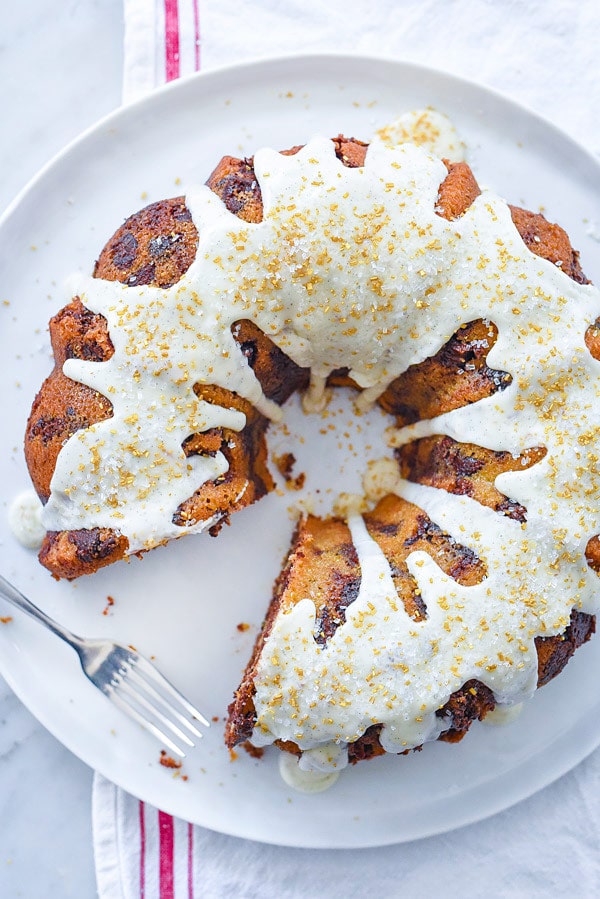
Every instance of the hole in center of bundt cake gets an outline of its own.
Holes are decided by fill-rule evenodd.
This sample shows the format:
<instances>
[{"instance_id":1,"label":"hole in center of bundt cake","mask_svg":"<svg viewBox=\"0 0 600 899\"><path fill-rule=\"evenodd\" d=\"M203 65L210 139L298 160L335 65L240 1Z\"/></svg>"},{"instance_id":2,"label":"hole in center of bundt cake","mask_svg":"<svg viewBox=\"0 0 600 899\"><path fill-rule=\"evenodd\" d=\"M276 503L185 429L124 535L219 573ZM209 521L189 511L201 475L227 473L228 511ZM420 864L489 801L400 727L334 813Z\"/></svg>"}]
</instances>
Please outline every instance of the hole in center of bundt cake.
<instances>
[{"instance_id":1,"label":"hole in center of bundt cake","mask_svg":"<svg viewBox=\"0 0 600 899\"><path fill-rule=\"evenodd\" d=\"M412 473L402 470L402 457L394 458L386 440L391 418L378 407L357 414L355 407L356 392L347 388L337 388L332 394L328 406L319 413L305 414L299 395L292 396L285 405L283 422L270 424L268 439L271 461L278 460L277 493L279 502L287 502L290 519L301 517L285 576L279 583L286 595L308 595L314 600L316 612L314 638L323 647L346 620L346 610L358 597L362 579L361 566L346 517L347 511L361 511L369 535L387 558L398 599L414 622L424 622L428 616L426 605L406 561L413 552L423 551L430 555L444 573L464 586L474 585L486 577L486 566L470 548L452 539L421 510L394 493L394 480ZM456 448L453 456L463 459L463 470L472 476L484 468L486 462L472 461L470 465ZM373 469L383 461L386 476L378 480L372 476ZM292 475L307 475L299 490L289 488L289 482L298 484ZM539 456L531 452L530 465Z\"/></svg>"},{"instance_id":2,"label":"hole in center of bundt cake","mask_svg":"<svg viewBox=\"0 0 600 899\"><path fill-rule=\"evenodd\" d=\"M268 465L274 476L279 498L288 506L290 518L295 520L300 513L326 516L347 511L349 506L358 505L365 495L365 477L373 460L386 458L393 464L392 452L387 443L387 431L392 423L389 416L377 406L358 413L355 406L357 392L348 388L339 387L332 391L327 406L321 411L308 413L304 411L301 394L297 393L290 397L284 405L282 422L271 422L267 431Z\"/></svg>"}]
</instances>

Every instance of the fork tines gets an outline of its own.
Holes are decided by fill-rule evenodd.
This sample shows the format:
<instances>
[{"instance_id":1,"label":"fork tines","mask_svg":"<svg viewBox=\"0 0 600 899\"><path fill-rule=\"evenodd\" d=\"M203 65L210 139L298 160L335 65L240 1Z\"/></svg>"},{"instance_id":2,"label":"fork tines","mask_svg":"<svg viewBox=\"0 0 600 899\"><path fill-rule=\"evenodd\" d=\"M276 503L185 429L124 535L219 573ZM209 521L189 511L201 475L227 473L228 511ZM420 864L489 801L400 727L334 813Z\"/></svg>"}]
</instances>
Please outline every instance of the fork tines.
<instances>
[{"instance_id":1,"label":"fork tines","mask_svg":"<svg viewBox=\"0 0 600 899\"><path fill-rule=\"evenodd\" d=\"M141 656L132 653L122 665L118 674L113 678L110 698L127 713L152 733L180 758L186 757L186 750L182 746L189 748L194 747L196 741L191 738L201 739L203 735L197 724L210 728L210 723L154 666Z\"/></svg>"}]
</instances>

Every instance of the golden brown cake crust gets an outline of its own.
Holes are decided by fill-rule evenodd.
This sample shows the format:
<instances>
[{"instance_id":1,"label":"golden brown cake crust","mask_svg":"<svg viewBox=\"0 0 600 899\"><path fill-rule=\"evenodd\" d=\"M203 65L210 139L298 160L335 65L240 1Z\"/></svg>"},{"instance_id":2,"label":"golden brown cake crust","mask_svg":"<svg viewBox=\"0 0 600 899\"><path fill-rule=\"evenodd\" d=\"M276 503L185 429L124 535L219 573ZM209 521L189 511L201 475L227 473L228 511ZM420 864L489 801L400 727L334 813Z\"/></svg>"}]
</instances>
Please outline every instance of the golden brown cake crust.
<instances>
[{"instance_id":1,"label":"golden brown cake crust","mask_svg":"<svg viewBox=\"0 0 600 899\"><path fill-rule=\"evenodd\" d=\"M198 242L198 235L182 196L151 204L126 220L105 245L94 268L94 277L120 282L131 286L147 284L165 288L177 282L194 260Z\"/></svg>"},{"instance_id":2,"label":"golden brown cake crust","mask_svg":"<svg viewBox=\"0 0 600 899\"><path fill-rule=\"evenodd\" d=\"M59 452L67 438L78 430L111 417L112 405L106 398L90 388L66 377L61 370L67 358L81 358L97 361L104 361L112 356L113 350L104 319L90 312L76 298L51 319L49 328L55 363L53 371L46 380L34 401L27 426L25 441L25 454L28 467L34 486L42 501L47 501L50 493L50 484Z\"/></svg>"}]
</instances>

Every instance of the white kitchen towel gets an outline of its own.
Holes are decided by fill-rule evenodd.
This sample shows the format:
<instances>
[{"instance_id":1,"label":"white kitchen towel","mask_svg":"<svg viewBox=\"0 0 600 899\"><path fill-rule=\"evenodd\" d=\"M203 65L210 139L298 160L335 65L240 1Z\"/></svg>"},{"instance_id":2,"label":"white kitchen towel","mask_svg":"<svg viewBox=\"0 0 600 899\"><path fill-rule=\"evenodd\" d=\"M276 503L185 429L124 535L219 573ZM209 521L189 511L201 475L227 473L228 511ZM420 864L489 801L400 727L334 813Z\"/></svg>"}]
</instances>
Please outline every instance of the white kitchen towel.
<instances>
[{"instance_id":1,"label":"white kitchen towel","mask_svg":"<svg viewBox=\"0 0 600 899\"><path fill-rule=\"evenodd\" d=\"M487 820L449 833L407 844L372 849L323 851L283 848L230 837L179 821L144 804L96 774L93 801L94 837L99 899L367 899L428 899L437 895L449 899L595 899L600 893L600 751L596 752L565 777L528 800ZM261 815L261 801L257 796L257 816Z\"/></svg>"},{"instance_id":2,"label":"white kitchen towel","mask_svg":"<svg viewBox=\"0 0 600 899\"><path fill-rule=\"evenodd\" d=\"M600 750L566 776L531 799L488 820L452 833L401 846L357 851L295 850L256 844L189 825L142 803L96 774L93 801L94 845L100 899L343 899L443 894L448 897L589 897L600 895ZM596 59L600 20L600 5L592 0L574 3L569 0L408 0L327 0L257 0L233 4L215 0L124 0L125 26L124 102L128 102L161 84L202 69L255 57L298 52L341 50L386 55L440 67L504 91L555 121L594 150L600 150L600 81Z\"/></svg>"},{"instance_id":3,"label":"white kitchen towel","mask_svg":"<svg viewBox=\"0 0 600 899\"><path fill-rule=\"evenodd\" d=\"M385 55L436 67L499 89L542 113L596 151L600 151L600 126L597 113L600 96L597 49L600 27L600 4L593 0L457 0L247 0L232 3L221 0L125 0L124 102L128 101L165 82L196 71L261 56L281 56L289 53L339 51Z\"/></svg>"},{"instance_id":4,"label":"white kitchen towel","mask_svg":"<svg viewBox=\"0 0 600 899\"><path fill-rule=\"evenodd\" d=\"M123 103L132 102L160 85L201 70L200 0L124 0L124 48Z\"/></svg>"}]
</instances>

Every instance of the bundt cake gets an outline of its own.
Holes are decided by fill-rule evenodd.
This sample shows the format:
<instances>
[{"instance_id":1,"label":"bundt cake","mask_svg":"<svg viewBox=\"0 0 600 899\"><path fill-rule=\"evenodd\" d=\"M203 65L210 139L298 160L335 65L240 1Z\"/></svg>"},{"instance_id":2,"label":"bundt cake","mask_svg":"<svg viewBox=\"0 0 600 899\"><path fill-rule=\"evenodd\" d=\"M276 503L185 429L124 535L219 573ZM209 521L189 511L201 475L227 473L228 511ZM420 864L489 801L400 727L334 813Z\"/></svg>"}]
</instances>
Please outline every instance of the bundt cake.
<instances>
[{"instance_id":1,"label":"bundt cake","mask_svg":"<svg viewBox=\"0 0 600 899\"><path fill-rule=\"evenodd\" d=\"M308 407L320 408L328 385L356 387L359 403L376 402L397 421L393 441L399 476L393 490L364 516L301 519L253 654L230 709L225 739L230 747L249 739L258 746L274 743L302 757L301 765L327 771L385 751L404 752L432 739L456 740L496 705L515 705L555 675L593 631L600 557L597 462L600 336L595 324L600 304L564 231L538 214L514 207L479 187L467 163L444 162L416 146L368 145L341 137L283 151L262 150L252 159L223 158L203 188L154 204L129 218L103 248L92 278L76 282L73 301L50 322L56 366L35 399L24 440L27 460L48 530L39 559L55 576L73 578L192 531L217 531L229 515L271 491L264 432L292 392L305 388Z\"/></svg>"}]
</instances>

